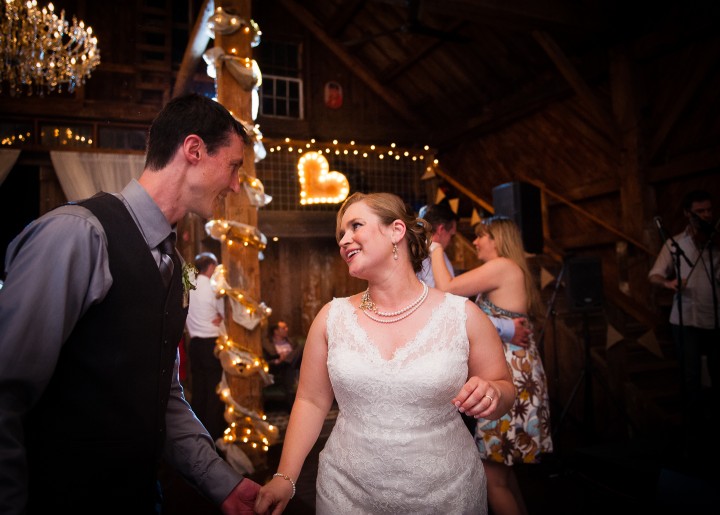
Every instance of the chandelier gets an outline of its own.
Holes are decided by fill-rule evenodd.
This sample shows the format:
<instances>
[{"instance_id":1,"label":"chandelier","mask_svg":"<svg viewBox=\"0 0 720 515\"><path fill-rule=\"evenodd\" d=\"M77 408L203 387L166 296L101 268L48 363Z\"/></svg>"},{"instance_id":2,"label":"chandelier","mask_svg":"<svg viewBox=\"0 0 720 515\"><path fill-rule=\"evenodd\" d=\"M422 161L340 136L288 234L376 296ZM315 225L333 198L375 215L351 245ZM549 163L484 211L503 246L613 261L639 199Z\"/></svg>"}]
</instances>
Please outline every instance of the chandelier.
<instances>
[{"instance_id":1,"label":"chandelier","mask_svg":"<svg viewBox=\"0 0 720 515\"><path fill-rule=\"evenodd\" d=\"M65 19L65 11L61 11L60 16L56 15L52 2L42 9L38 9L36 0L0 0L2 4L2 18L0 22L0 94L6 87L11 97L24 93L31 95L36 94L41 96L54 91L62 92L64 86L71 94L77 86L82 86L93 70L100 62L100 55L97 46L97 39L93 34L92 28L72 16L72 23Z\"/></svg>"}]
</instances>

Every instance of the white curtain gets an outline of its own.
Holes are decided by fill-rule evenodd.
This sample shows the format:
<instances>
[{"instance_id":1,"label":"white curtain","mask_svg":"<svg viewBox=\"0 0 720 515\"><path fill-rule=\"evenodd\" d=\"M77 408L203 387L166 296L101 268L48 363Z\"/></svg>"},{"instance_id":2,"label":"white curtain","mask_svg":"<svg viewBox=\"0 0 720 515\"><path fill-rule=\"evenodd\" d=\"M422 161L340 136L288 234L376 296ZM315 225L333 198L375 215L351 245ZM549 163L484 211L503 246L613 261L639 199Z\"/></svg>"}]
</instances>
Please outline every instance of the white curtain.
<instances>
[{"instance_id":1,"label":"white curtain","mask_svg":"<svg viewBox=\"0 0 720 515\"><path fill-rule=\"evenodd\" d=\"M121 191L126 184L133 178L137 179L141 175L144 165L145 156L137 154L123 154L55 151L51 151L50 156L61 186L68 200L73 201L90 197L99 191L103 191L112 193Z\"/></svg>"},{"instance_id":2,"label":"white curtain","mask_svg":"<svg viewBox=\"0 0 720 515\"><path fill-rule=\"evenodd\" d=\"M15 164L20 154L21 150L11 149L2 149L0 152L0 185L2 184Z\"/></svg>"}]
</instances>

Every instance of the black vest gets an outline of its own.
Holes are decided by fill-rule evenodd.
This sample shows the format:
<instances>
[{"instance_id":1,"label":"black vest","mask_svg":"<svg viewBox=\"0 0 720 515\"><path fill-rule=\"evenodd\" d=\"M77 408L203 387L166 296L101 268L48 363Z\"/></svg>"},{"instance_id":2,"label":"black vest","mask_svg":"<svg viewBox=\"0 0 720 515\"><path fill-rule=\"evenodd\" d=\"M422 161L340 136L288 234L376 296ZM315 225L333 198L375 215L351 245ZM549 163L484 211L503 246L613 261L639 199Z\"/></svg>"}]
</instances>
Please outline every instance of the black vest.
<instances>
[{"instance_id":1,"label":"black vest","mask_svg":"<svg viewBox=\"0 0 720 515\"><path fill-rule=\"evenodd\" d=\"M29 469L29 513L38 512L49 507L67 506L70 514L86 510L144 513L146 508L151 511L156 493L156 471L165 440L165 416L177 347L183 333L187 309L182 306L183 290L180 264L177 257L170 287L166 290L156 263L141 233L122 201L106 192L79 203L94 213L102 224L107 235L109 263L113 284L104 300L91 308L78 322L62 348L54 373L39 402L28 415L25 427ZM87 506L94 499L102 499L102 505Z\"/></svg>"}]
</instances>

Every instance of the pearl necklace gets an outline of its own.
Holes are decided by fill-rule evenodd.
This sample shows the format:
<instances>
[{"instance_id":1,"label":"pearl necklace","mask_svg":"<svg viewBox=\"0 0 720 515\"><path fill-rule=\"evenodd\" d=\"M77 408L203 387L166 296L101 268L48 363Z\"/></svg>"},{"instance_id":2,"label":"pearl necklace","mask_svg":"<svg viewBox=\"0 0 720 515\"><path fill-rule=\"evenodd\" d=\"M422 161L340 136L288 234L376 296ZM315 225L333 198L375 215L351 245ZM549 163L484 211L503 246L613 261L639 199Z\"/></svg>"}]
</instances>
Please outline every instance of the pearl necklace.
<instances>
[{"instance_id":1,"label":"pearl necklace","mask_svg":"<svg viewBox=\"0 0 720 515\"><path fill-rule=\"evenodd\" d=\"M427 297L429 290L427 284L422 281L423 286L423 290L420 296L408 306L399 310L392 312L388 312L378 311L377 307L370 297L369 288L364 293L359 307L366 316L372 320L381 323L392 323L397 322L406 318L416 311L421 305ZM370 311L382 317L390 318L395 317L397 318L387 319L377 318L369 313Z\"/></svg>"}]
</instances>

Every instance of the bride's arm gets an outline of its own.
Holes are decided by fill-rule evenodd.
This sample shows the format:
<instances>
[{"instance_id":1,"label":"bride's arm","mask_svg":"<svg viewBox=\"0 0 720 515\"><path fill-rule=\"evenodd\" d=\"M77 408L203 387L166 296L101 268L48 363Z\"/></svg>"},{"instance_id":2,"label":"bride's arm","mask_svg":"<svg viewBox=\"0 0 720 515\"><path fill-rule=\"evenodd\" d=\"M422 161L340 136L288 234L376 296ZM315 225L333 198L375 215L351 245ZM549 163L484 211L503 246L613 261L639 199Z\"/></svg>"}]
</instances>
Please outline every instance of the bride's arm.
<instances>
[{"instance_id":1,"label":"bride's arm","mask_svg":"<svg viewBox=\"0 0 720 515\"><path fill-rule=\"evenodd\" d=\"M474 417L494 420L499 418L510 410L514 402L516 393L500 339L494 327L485 314L475 305L468 301L465 305L467 320L466 324L470 347L468 365L468 380L459 393L453 401L460 411Z\"/></svg>"},{"instance_id":2,"label":"bride's arm","mask_svg":"<svg viewBox=\"0 0 720 515\"><path fill-rule=\"evenodd\" d=\"M300 475L302 466L308 454L316 442L333 401L334 396L327 368L327 338L326 321L330 304L326 304L316 317L308 333L301 365L299 385L283 443L283 448L277 472L290 478L295 483ZM257 497L255 508L256 512L278 514L282 512L289 501L294 489L290 481L279 475L262 487Z\"/></svg>"}]
</instances>

